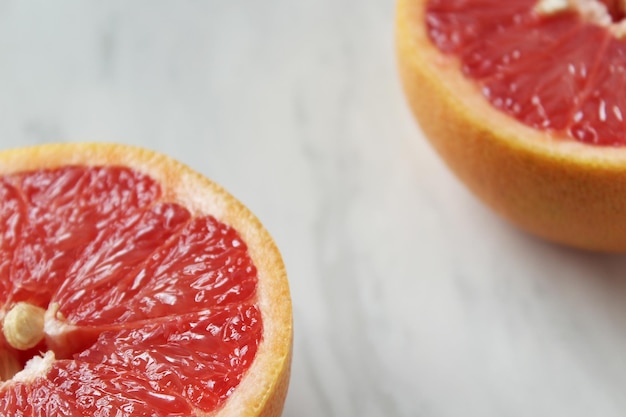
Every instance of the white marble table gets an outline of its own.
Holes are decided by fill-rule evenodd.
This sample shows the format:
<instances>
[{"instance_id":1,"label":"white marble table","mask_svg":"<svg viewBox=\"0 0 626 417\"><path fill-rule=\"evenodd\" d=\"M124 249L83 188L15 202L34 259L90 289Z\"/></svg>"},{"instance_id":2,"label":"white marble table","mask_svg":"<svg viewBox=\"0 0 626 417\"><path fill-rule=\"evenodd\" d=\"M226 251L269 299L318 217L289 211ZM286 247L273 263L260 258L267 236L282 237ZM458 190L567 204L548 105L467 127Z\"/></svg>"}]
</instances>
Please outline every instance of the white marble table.
<instances>
[{"instance_id":1,"label":"white marble table","mask_svg":"<svg viewBox=\"0 0 626 417\"><path fill-rule=\"evenodd\" d=\"M294 304L295 338L293 373L284 417L412 416L431 417L625 416L626 412L626 257L581 252L545 243L512 228L475 200L455 179L426 144L409 115L397 80L393 48L393 4L391 0L271 0L263 2L248 0L23 1L0 0L0 146L4 148L45 142L99 140L137 144L168 153L218 181L256 212L278 242L288 267Z\"/></svg>"}]
</instances>

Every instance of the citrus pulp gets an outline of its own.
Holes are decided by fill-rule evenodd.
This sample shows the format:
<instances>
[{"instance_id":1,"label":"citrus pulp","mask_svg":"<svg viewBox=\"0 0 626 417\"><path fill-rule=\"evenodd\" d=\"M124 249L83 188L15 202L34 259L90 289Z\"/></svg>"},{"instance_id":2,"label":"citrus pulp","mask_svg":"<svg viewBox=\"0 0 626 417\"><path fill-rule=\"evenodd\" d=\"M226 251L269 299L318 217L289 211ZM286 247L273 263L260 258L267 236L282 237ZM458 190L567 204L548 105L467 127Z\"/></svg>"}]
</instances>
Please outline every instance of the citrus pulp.
<instances>
[{"instance_id":1,"label":"citrus pulp","mask_svg":"<svg viewBox=\"0 0 626 417\"><path fill-rule=\"evenodd\" d=\"M168 157L139 148L108 144L68 144L33 147L0 152L0 322L3 330L0 336L0 415L129 416L133 415L280 416L287 389L292 343L291 308L287 279L281 257L268 233L250 211L219 186Z\"/></svg>"}]
</instances>

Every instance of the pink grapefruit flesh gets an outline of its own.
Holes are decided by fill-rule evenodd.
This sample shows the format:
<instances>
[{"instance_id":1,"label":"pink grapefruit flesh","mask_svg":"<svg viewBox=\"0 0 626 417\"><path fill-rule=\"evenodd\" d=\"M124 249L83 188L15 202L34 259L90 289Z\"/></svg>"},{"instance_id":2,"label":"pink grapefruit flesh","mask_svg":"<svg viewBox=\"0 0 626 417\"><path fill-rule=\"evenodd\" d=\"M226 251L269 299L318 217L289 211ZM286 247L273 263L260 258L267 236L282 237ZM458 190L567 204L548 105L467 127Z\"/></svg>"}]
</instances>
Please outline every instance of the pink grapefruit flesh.
<instances>
[{"instance_id":1,"label":"pink grapefruit flesh","mask_svg":"<svg viewBox=\"0 0 626 417\"><path fill-rule=\"evenodd\" d=\"M443 52L460 58L462 72L480 85L484 97L498 109L531 127L552 132L555 137L564 137L589 144L612 146L626 145L626 95L622 94L626 87L626 42L604 27L589 21L574 9L546 14L537 11L538 0L429 0L426 12L427 30L431 40ZM615 2L607 2L612 19L621 19L623 11Z\"/></svg>"},{"instance_id":2,"label":"pink grapefruit flesh","mask_svg":"<svg viewBox=\"0 0 626 417\"><path fill-rule=\"evenodd\" d=\"M160 186L155 180L132 169L118 166L69 166L0 176L0 221L2 228L0 243L0 316L4 317L17 302L25 302L47 310L45 337L36 347L22 351L12 347L0 336L0 349L32 372L33 376L10 378L0 386L0 409L4 415L189 415L195 410L206 412L218 409L237 386L253 360L262 337L263 323L256 301L257 275L245 243L235 230L209 215L195 216L179 203L164 201ZM46 351L54 352L54 360L41 360L38 367L26 362Z\"/></svg>"}]
</instances>

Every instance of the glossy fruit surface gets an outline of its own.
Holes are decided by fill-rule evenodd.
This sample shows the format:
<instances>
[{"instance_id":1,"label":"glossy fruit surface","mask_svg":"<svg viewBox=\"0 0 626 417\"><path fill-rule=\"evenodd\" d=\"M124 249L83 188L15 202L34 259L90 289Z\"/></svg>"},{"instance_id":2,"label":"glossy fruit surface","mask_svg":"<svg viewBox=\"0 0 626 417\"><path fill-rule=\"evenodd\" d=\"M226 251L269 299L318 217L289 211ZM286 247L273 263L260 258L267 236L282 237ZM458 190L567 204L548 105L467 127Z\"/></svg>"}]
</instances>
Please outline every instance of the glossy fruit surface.
<instances>
[{"instance_id":1,"label":"glossy fruit surface","mask_svg":"<svg viewBox=\"0 0 626 417\"><path fill-rule=\"evenodd\" d=\"M3 415L207 415L279 416L288 385L291 348L291 306L283 264L271 238L250 212L220 187L171 159L146 150L119 145L77 144L27 148L1 152L0 184L2 235L0 241L0 296L2 384L0 388L0 410Z\"/></svg>"},{"instance_id":2,"label":"glossy fruit surface","mask_svg":"<svg viewBox=\"0 0 626 417\"><path fill-rule=\"evenodd\" d=\"M426 10L427 31L431 40L441 51L458 57L464 75L478 83L484 96L497 108L529 126L553 132L556 137L563 136L586 143L601 145L626 145L626 97L621 93L626 85L626 43L605 27L591 23L574 9L548 13L538 10L538 0L520 0L505 2L478 0L455 1L443 0L430 0Z\"/></svg>"}]
</instances>

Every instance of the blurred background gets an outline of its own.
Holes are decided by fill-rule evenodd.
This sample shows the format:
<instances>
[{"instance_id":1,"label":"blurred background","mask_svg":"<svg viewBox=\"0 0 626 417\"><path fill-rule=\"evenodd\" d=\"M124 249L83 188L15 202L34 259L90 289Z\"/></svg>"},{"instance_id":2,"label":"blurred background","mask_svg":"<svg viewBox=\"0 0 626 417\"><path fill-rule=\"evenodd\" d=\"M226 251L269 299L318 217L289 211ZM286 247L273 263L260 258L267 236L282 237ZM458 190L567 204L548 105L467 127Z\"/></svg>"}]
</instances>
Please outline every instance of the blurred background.
<instances>
[{"instance_id":1,"label":"blurred background","mask_svg":"<svg viewBox=\"0 0 626 417\"><path fill-rule=\"evenodd\" d=\"M292 379L284 415L288 417L409 416L432 417L623 416L626 405L626 259L620 256L585 253L553 245L521 233L492 214L462 187L431 150L407 110L396 72L393 37L394 7L392 0L267 0L136 0L132 1L42 0L0 0L0 144L2 148L66 141L105 141L141 145L173 156L220 183L255 212L276 239L288 268L294 307L295 337Z\"/></svg>"}]
</instances>

